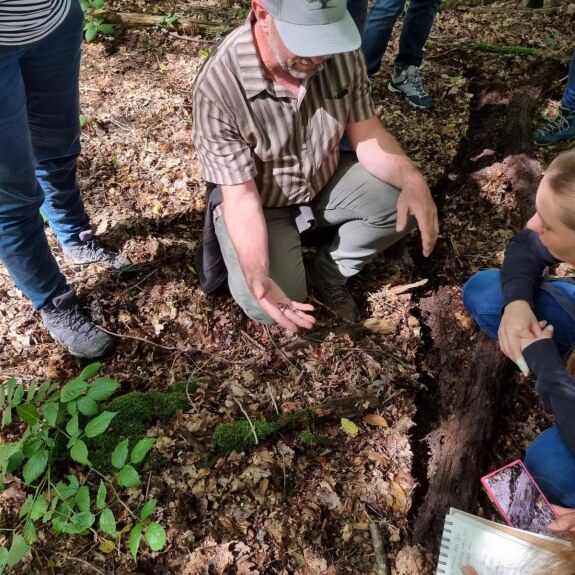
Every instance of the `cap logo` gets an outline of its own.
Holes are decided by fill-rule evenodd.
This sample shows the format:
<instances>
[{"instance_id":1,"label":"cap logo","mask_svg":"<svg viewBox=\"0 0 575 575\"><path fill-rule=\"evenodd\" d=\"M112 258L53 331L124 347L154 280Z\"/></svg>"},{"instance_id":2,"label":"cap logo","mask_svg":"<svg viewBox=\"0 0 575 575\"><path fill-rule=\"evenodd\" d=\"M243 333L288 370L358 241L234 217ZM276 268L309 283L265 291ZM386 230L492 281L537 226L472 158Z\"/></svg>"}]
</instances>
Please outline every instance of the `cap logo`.
<instances>
[{"instance_id":1,"label":"cap logo","mask_svg":"<svg viewBox=\"0 0 575 575\"><path fill-rule=\"evenodd\" d=\"M322 5L318 8L314 9L325 10L331 8L336 8L336 6L330 6L328 5L330 1L331 0L307 0L308 3L312 4L316 3L320 3Z\"/></svg>"}]
</instances>

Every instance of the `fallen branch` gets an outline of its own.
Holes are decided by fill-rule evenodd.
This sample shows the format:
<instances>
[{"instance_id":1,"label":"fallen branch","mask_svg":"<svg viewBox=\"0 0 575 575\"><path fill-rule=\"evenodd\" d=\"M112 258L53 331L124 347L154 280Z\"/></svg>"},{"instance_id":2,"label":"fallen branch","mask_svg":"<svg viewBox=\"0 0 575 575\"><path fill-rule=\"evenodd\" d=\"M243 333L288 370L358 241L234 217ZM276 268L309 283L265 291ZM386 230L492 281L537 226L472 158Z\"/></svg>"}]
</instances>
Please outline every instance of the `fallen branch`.
<instances>
[{"instance_id":1,"label":"fallen branch","mask_svg":"<svg viewBox=\"0 0 575 575\"><path fill-rule=\"evenodd\" d=\"M154 26L169 28L164 23L169 20L169 16L151 15L135 13L115 12L105 12L99 15L105 22L116 25L120 25L127 28L149 28ZM225 32L231 29L229 25L222 22L217 22L197 19L186 17L178 17L177 20L169 25L170 30L186 31L192 34L197 33L208 34L212 35Z\"/></svg>"},{"instance_id":2,"label":"fallen branch","mask_svg":"<svg viewBox=\"0 0 575 575\"><path fill-rule=\"evenodd\" d=\"M389 574L386 551L379 528L375 522L371 522L369 525L370 532L372 539L374 549L376 568L376 575L387 575Z\"/></svg>"},{"instance_id":3,"label":"fallen branch","mask_svg":"<svg viewBox=\"0 0 575 575\"><path fill-rule=\"evenodd\" d=\"M334 399L312 408L307 408L294 413L286 414L272 421L268 421L252 418L252 420L242 420L217 426L214 431L212 443L219 452L245 451L282 431L298 429L305 427L311 423L319 423L342 417L351 418L362 415L365 411L375 409L378 404L377 396L373 392ZM242 408L243 414L248 416Z\"/></svg>"}]
</instances>

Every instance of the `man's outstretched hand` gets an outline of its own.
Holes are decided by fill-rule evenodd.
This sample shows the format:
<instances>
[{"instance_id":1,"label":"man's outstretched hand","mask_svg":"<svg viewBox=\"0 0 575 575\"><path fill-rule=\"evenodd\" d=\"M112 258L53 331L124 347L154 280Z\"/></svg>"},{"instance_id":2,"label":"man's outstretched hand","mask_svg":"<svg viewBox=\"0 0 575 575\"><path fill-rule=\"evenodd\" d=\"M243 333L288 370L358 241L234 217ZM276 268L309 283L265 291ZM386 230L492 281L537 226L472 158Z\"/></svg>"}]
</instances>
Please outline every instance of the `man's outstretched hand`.
<instances>
[{"instance_id":1,"label":"man's outstretched hand","mask_svg":"<svg viewBox=\"0 0 575 575\"><path fill-rule=\"evenodd\" d=\"M302 303L291 300L272 279L263 274L261 274L252 279L251 284L252 291L261 308L275 321L280 325L292 332L296 332L301 328L311 329L317 320L307 312L314 312L314 307L310 304Z\"/></svg>"}]
</instances>

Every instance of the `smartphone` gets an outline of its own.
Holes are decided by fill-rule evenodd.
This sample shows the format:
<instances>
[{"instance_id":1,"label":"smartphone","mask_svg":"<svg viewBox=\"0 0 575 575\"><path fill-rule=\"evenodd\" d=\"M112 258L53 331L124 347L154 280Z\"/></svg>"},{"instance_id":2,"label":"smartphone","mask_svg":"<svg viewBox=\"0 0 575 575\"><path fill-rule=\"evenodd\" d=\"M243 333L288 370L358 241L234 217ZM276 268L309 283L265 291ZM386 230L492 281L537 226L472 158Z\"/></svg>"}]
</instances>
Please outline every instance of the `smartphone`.
<instances>
[{"instance_id":1,"label":"smartphone","mask_svg":"<svg viewBox=\"0 0 575 575\"><path fill-rule=\"evenodd\" d=\"M534 533L547 534L547 527L557 516L538 486L527 470L522 461L517 460L504 467L482 477L481 481L488 495L497 508L502 517L508 525Z\"/></svg>"}]
</instances>

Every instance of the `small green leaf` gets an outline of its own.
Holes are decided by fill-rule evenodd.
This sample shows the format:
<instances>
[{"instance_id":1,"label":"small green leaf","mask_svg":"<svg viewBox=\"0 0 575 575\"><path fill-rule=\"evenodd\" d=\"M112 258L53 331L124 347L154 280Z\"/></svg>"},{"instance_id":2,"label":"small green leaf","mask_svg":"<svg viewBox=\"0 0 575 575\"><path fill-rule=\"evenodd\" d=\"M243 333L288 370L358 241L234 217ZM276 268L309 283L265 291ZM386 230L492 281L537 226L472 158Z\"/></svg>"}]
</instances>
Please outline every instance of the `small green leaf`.
<instances>
[{"instance_id":1,"label":"small green leaf","mask_svg":"<svg viewBox=\"0 0 575 575\"><path fill-rule=\"evenodd\" d=\"M99 410L96 401L90 397L86 396L81 396L77 401L78 411L82 414L86 416L92 416L98 414Z\"/></svg>"},{"instance_id":2,"label":"small green leaf","mask_svg":"<svg viewBox=\"0 0 575 575\"><path fill-rule=\"evenodd\" d=\"M346 418L341 418L340 422L342 430L348 435L354 438L358 434L359 430L358 426L350 420Z\"/></svg>"},{"instance_id":3,"label":"small green leaf","mask_svg":"<svg viewBox=\"0 0 575 575\"><path fill-rule=\"evenodd\" d=\"M27 402L31 402L36 392L37 387L37 383L34 379L29 386L27 392L26 396L26 400Z\"/></svg>"},{"instance_id":4,"label":"small green leaf","mask_svg":"<svg viewBox=\"0 0 575 575\"><path fill-rule=\"evenodd\" d=\"M35 525L32 520L27 520L22 531L22 534L25 540L28 545L33 545L37 538L37 533Z\"/></svg>"},{"instance_id":5,"label":"small green leaf","mask_svg":"<svg viewBox=\"0 0 575 575\"><path fill-rule=\"evenodd\" d=\"M119 443L115 448L112 454L111 458L111 462L113 466L117 469L121 469L125 465L128 455L129 450L128 448L129 440L125 439Z\"/></svg>"},{"instance_id":6,"label":"small green leaf","mask_svg":"<svg viewBox=\"0 0 575 575\"><path fill-rule=\"evenodd\" d=\"M7 562L9 566L14 566L20 562L24 557L28 551L29 547L24 538L21 534L15 533L13 537L12 543L8 555L8 560Z\"/></svg>"},{"instance_id":7,"label":"small green leaf","mask_svg":"<svg viewBox=\"0 0 575 575\"><path fill-rule=\"evenodd\" d=\"M62 387L60 394L60 398L61 402L66 403L73 400L77 398L84 393L88 387L88 383L80 379L76 379L69 382Z\"/></svg>"},{"instance_id":8,"label":"small green leaf","mask_svg":"<svg viewBox=\"0 0 575 575\"><path fill-rule=\"evenodd\" d=\"M164 529L160 524L156 522L151 522L148 526L145 533L145 539L149 546L152 551L159 551L165 546L166 542L166 533Z\"/></svg>"},{"instance_id":9,"label":"small green leaf","mask_svg":"<svg viewBox=\"0 0 575 575\"><path fill-rule=\"evenodd\" d=\"M129 540L130 538L130 552L135 562L136 560L140 543L143 524L138 522L131 530Z\"/></svg>"},{"instance_id":10,"label":"small green leaf","mask_svg":"<svg viewBox=\"0 0 575 575\"><path fill-rule=\"evenodd\" d=\"M37 402L43 401L46 397L49 391L50 385L51 385L51 381L49 380L45 380L40 386L38 390L37 398Z\"/></svg>"},{"instance_id":11,"label":"small green leaf","mask_svg":"<svg viewBox=\"0 0 575 575\"><path fill-rule=\"evenodd\" d=\"M42 494L34 501L30 511L30 517L33 521L37 520L45 514L48 509L48 504L44 494Z\"/></svg>"},{"instance_id":12,"label":"small green leaf","mask_svg":"<svg viewBox=\"0 0 575 575\"><path fill-rule=\"evenodd\" d=\"M6 396L5 389L3 385L0 385L0 407L4 407L4 406L6 402Z\"/></svg>"},{"instance_id":13,"label":"small green leaf","mask_svg":"<svg viewBox=\"0 0 575 575\"><path fill-rule=\"evenodd\" d=\"M107 534L112 535L116 535L116 521L113 512L108 508L104 509L100 515L99 522L99 526L101 530Z\"/></svg>"},{"instance_id":14,"label":"small green leaf","mask_svg":"<svg viewBox=\"0 0 575 575\"><path fill-rule=\"evenodd\" d=\"M88 487L86 485L82 485L78 490L76 494L74 499L77 507L80 512L88 512L90 509L90 495Z\"/></svg>"},{"instance_id":15,"label":"small green leaf","mask_svg":"<svg viewBox=\"0 0 575 575\"><path fill-rule=\"evenodd\" d=\"M97 492L96 503L97 508L101 510L106 506L107 489L105 483L100 479L100 484Z\"/></svg>"},{"instance_id":16,"label":"small green leaf","mask_svg":"<svg viewBox=\"0 0 575 575\"><path fill-rule=\"evenodd\" d=\"M207 59L209 55L209 52L204 49L200 49L198 54L200 58L205 59Z\"/></svg>"},{"instance_id":17,"label":"small green leaf","mask_svg":"<svg viewBox=\"0 0 575 575\"><path fill-rule=\"evenodd\" d=\"M24 386L20 383L16 386L12 400L13 405L15 406L21 403L24 395Z\"/></svg>"},{"instance_id":18,"label":"small green leaf","mask_svg":"<svg viewBox=\"0 0 575 575\"><path fill-rule=\"evenodd\" d=\"M24 457L28 458L35 454L44 444L43 440L35 434L34 434L31 439L27 440L22 446L22 450Z\"/></svg>"},{"instance_id":19,"label":"small green leaf","mask_svg":"<svg viewBox=\"0 0 575 575\"><path fill-rule=\"evenodd\" d=\"M59 408L60 408L59 404L54 402L50 402L45 404L41 406L40 410L44 416L47 422L50 427L56 427L59 412Z\"/></svg>"},{"instance_id":20,"label":"small green leaf","mask_svg":"<svg viewBox=\"0 0 575 575\"><path fill-rule=\"evenodd\" d=\"M118 484L123 487L129 488L134 487L140 485L140 478L138 473L134 467L130 465L125 465L120 471L118 475Z\"/></svg>"},{"instance_id":21,"label":"small green leaf","mask_svg":"<svg viewBox=\"0 0 575 575\"><path fill-rule=\"evenodd\" d=\"M97 26L98 30L102 33L108 35L113 35L114 33L114 26L110 24L102 23Z\"/></svg>"},{"instance_id":22,"label":"small green leaf","mask_svg":"<svg viewBox=\"0 0 575 575\"><path fill-rule=\"evenodd\" d=\"M13 473L17 469L18 469L24 460L25 459L22 451L19 447L18 449L12 452L8 459L8 463L6 467L6 473Z\"/></svg>"},{"instance_id":23,"label":"small green leaf","mask_svg":"<svg viewBox=\"0 0 575 575\"><path fill-rule=\"evenodd\" d=\"M2 573L8 562L8 557L9 555L8 550L6 547L2 546L1 548L0 546L0 573Z\"/></svg>"},{"instance_id":24,"label":"small green leaf","mask_svg":"<svg viewBox=\"0 0 575 575\"><path fill-rule=\"evenodd\" d=\"M2 416L2 428L8 427L12 422L12 411L11 407L7 406L4 410Z\"/></svg>"},{"instance_id":25,"label":"small green leaf","mask_svg":"<svg viewBox=\"0 0 575 575\"><path fill-rule=\"evenodd\" d=\"M34 503L34 496L30 495L28 495L26 499L19 512L19 513L18 517L21 518L29 513L30 509L31 510Z\"/></svg>"},{"instance_id":26,"label":"small green leaf","mask_svg":"<svg viewBox=\"0 0 575 575\"><path fill-rule=\"evenodd\" d=\"M79 434L79 423L78 414L76 414L67 422L66 427L66 431L69 435L73 437L77 437Z\"/></svg>"},{"instance_id":27,"label":"small green leaf","mask_svg":"<svg viewBox=\"0 0 575 575\"><path fill-rule=\"evenodd\" d=\"M91 527L94 523L96 519L95 515L90 512L80 512L74 514L71 518L71 522L64 526L64 532L71 534L79 534L85 531Z\"/></svg>"},{"instance_id":28,"label":"small green leaf","mask_svg":"<svg viewBox=\"0 0 575 575\"><path fill-rule=\"evenodd\" d=\"M156 499L152 499L148 501L142 506L142 507L140 511L140 520L143 521L149 517L156 509L157 501Z\"/></svg>"},{"instance_id":29,"label":"small green leaf","mask_svg":"<svg viewBox=\"0 0 575 575\"><path fill-rule=\"evenodd\" d=\"M131 463L136 464L142 462L150 448L155 444L155 438L146 438L139 441L132 450L130 457Z\"/></svg>"},{"instance_id":30,"label":"small green leaf","mask_svg":"<svg viewBox=\"0 0 575 575\"><path fill-rule=\"evenodd\" d=\"M96 376L102 367L102 363L98 362L94 362L85 367L78 377L77 379L82 380L87 380L92 378Z\"/></svg>"},{"instance_id":31,"label":"small green leaf","mask_svg":"<svg viewBox=\"0 0 575 575\"><path fill-rule=\"evenodd\" d=\"M8 402L11 402L13 397L14 393L17 383L16 379L12 376L13 377L10 377L6 385L7 389L7 398Z\"/></svg>"},{"instance_id":32,"label":"small green leaf","mask_svg":"<svg viewBox=\"0 0 575 575\"><path fill-rule=\"evenodd\" d=\"M79 481L75 476L71 474L67 476L68 484L64 483L63 481L59 481L56 485L56 490L57 494L60 498L65 500L70 498L75 495L79 488Z\"/></svg>"},{"instance_id":33,"label":"small green leaf","mask_svg":"<svg viewBox=\"0 0 575 575\"><path fill-rule=\"evenodd\" d=\"M96 379L91 383L87 393L89 397L97 401L102 401L107 399L118 389L119 385L116 381L110 378L102 377Z\"/></svg>"},{"instance_id":34,"label":"small green leaf","mask_svg":"<svg viewBox=\"0 0 575 575\"><path fill-rule=\"evenodd\" d=\"M106 430L109 425L111 421L115 416L117 412L111 412L105 411L93 419L86 425L85 429L85 433L87 437L92 438L102 434Z\"/></svg>"},{"instance_id":35,"label":"small green leaf","mask_svg":"<svg viewBox=\"0 0 575 575\"><path fill-rule=\"evenodd\" d=\"M97 26L93 23L88 22L90 23L85 24L84 28L85 30L85 38L87 42L91 42L92 41L96 38L97 34Z\"/></svg>"},{"instance_id":36,"label":"small green leaf","mask_svg":"<svg viewBox=\"0 0 575 575\"><path fill-rule=\"evenodd\" d=\"M88 449L85 443L81 440L77 440L70 450L70 455L73 460L81 464L89 466L90 464L88 457Z\"/></svg>"},{"instance_id":37,"label":"small green leaf","mask_svg":"<svg viewBox=\"0 0 575 575\"><path fill-rule=\"evenodd\" d=\"M80 128L84 128L89 122L90 120L89 116L85 115L81 115L79 116Z\"/></svg>"},{"instance_id":38,"label":"small green leaf","mask_svg":"<svg viewBox=\"0 0 575 575\"><path fill-rule=\"evenodd\" d=\"M34 426L38 423L40 419L40 415L36 407L30 403L26 403L16 407L16 410L21 420L30 426Z\"/></svg>"},{"instance_id":39,"label":"small green leaf","mask_svg":"<svg viewBox=\"0 0 575 575\"><path fill-rule=\"evenodd\" d=\"M70 416L75 416L78 412L77 404L77 400L73 400L73 401L67 403L66 406L67 411Z\"/></svg>"},{"instance_id":40,"label":"small green leaf","mask_svg":"<svg viewBox=\"0 0 575 575\"><path fill-rule=\"evenodd\" d=\"M33 483L36 479L42 475L46 468L49 457L49 450L42 449L35 453L25 464L22 472L25 483L29 485Z\"/></svg>"}]
</instances>

